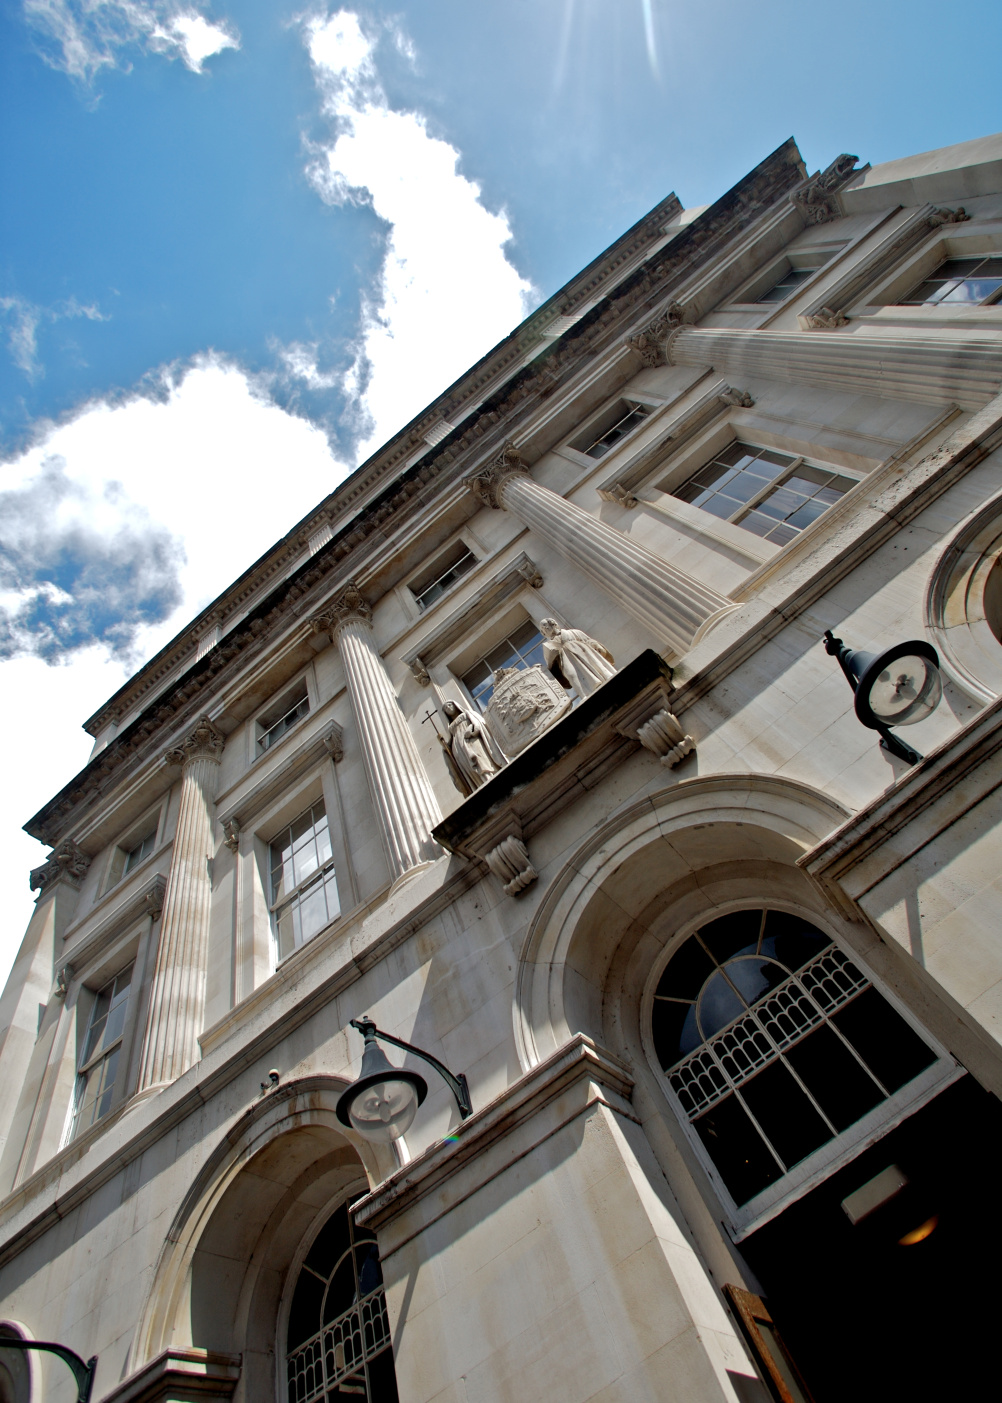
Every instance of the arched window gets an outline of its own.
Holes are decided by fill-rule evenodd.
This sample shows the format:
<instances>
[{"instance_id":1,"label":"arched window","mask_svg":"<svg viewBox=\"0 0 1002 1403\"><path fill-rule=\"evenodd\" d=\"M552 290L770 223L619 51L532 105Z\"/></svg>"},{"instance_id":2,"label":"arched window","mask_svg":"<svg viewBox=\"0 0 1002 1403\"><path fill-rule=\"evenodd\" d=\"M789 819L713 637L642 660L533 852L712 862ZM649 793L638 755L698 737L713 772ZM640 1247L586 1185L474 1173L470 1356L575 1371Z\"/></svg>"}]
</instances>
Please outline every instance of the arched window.
<instances>
[{"instance_id":1,"label":"arched window","mask_svg":"<svg viewBox=\"0 0 1002 1403\"><path fill-rule=\"evenodd\" d=\"M652 999L651 1032L656 1056L690 1124L736 1205L742 1206L786 1176L797 1165L847 1131L937 1062L937 1055L826 934L803 919L775 910L738 910L708 923L682 944L665 966Z\"/></svg>"},{"instance_id":2,"label":"arched window","mask_svg":"<svg viewBox=\"0 0 1002 1403\"><path fill-rule=\"evenodd\" d=\"M386 1310L377 1242L373 1234L356 1226L345 1203L331 1215L310 1247L298 1276L290 1310L287 1339L287 1371L289 1403L326 1403L349 1398L356 1403L398 1403L389 1324Z\"/></svg>"}]
</instances>

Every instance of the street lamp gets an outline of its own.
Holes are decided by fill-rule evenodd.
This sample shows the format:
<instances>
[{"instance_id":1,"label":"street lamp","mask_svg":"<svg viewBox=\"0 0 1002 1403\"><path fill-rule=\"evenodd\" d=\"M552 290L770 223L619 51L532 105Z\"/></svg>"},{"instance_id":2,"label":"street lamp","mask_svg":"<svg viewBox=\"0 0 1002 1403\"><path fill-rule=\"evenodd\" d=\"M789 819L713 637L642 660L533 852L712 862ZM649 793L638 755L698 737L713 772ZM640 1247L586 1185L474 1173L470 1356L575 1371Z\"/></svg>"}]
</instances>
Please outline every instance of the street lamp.
<instances>
[{"instance_id":1,"label":"street lamp","mask_svg":"<svg viewBox=\"0 0 1002 1403\"><path fill-rule=\"evenodd\" d=\"M361 1075L342 1094L337 1103L336 1114L341 1123L355 1130L367 1140L377 1143L387 1143L401 1137L413 1122L417 1109L427 1096L427 1084L419 1074L393 1067L377 1043L379 1039L411 1053L432 1065L446 1082L455 1097L462 1120L472 1113L468 1084L464 1074L455 1075L433 1056L410 1044L378 1029L372 1020L366 1016L349 1023L364 1036Z\"/></svg>"},{"instance_id":2,"label":"street lamp","mask_svg":"<svg viewBox=\"0 0 1002 1403\"><path fill-rule=\"evenodd\" d=\"M0 1339L0 1350L11 1348L24 1351L31 1350L53 1353L62 1359L72 1371L77 1387L77 1403L89 1403L98 1359L96 1355L85 1361L73 1351L57 1343L3 1336Z\"/></svg>"},{"instance_id":3,"label":"street lamp","mask_svg":"<svg viewBox=\"0 0 1002 1403\"><path fill-rule=\"evenodd\" d=\"M910 765L922 760L922 755L890 731L890 726L913 724L927 718L941 701L943 689L938 654L932 646L919 639L898 644L878 654L850 649L828 629L824 635L826 652L837 659L855 695L855 712L861 724L881 734L881 746Z\"/></svg>"}]
</instances>

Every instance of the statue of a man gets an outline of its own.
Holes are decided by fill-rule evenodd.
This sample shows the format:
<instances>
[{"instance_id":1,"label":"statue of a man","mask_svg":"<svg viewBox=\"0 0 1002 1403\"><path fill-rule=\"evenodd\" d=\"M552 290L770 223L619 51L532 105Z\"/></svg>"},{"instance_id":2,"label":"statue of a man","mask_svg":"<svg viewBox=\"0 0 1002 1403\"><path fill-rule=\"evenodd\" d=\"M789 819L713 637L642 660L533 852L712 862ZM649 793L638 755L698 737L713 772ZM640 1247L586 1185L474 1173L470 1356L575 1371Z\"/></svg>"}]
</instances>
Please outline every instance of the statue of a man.
<instances>
[{"instance_id":1,"label":"statue of a man","mask_svg":"<svg viewBox=\"0 0 1002 1403\"><path fill-rule=\"evenodd\" d=\"M575 689L581 697L589 696L617 673L612 655L603 645L579 629L563 628L552 618L541 620L540 627L543 638L543 656L548 668L563 686Z\"/></svg>"},{"instance_id":2,"label":"statue of a man","mask_svg":"<svg viewBox=\"0 0 1002 1403\"><path fill-rule=\"evenodd\" d=\"M460 791L469 794L482 785L507 763L482 717L475 713L464 711L455 701L447 700L441 708L449 724L450 736L448 742L443 741L447 762L451 759L450 774Z\"/></svg>"}]
</instances>

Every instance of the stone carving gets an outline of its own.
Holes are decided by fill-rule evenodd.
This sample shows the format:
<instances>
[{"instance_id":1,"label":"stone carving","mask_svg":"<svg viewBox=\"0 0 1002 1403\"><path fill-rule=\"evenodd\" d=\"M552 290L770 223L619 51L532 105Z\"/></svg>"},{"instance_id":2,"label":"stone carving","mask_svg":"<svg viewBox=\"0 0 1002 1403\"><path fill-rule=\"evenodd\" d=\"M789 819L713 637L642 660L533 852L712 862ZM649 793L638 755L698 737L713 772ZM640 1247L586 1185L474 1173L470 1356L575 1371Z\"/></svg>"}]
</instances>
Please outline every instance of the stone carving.
<instances>
[{"instance_id":1,"label":"stone carving","mask_svg":"<svg viewBox=\"0 0 1002 1403\"><path fill-rule=\"evenodd\" d=\"M162 915L166 889L166 879L162 876L158 876L150 889L142 899L142 907L143 913L151 917L155 921Z\"/></svg>"},{"instance_id":2,"label":"stone carving","mask_svg":"<svg viewBox=\"0 0 1002 1403\"><path fill-rule=\"evenodd\" d=\"M67 839L50 853L44 863L30 872L30 890L42 893L55 882L65 878L73 888L79 888L91 863L91 858L80 849L72 839Z\"/></svg>"},{"instance_id":3,"label":"stone carving","mask_svg":"<svg viewBox=\"0 0 1002 1403\"><path fill-rule=\"evenodd\" d=\"M735 406L748 408L753 407L755 402L750 393L727 385L720 393L718 397L722 402Z\"/></svg>"},{"instance_id":4,"label":"stone carving","mask_svg":"<svg viewBox=\"0 0 1002 1403\"><path fill-rule=\"evenodd\" d=\"M510 896L514 896L537 880L538 874L532 863L524 841L513 835L508 835L487 854L485 859L492 874L502 882L504 892Z\"/></svg>"},{"instance_id":5,"label":"stone carving","mask_svg":"<svg viewBox=\"0 0 1002 1403\"><path fill-rule=\"evenodd\" d=\"M817 312L807 316L803 319L806 324L807 329L818 330L834 330L848 325L850 319L840 310L834 310L828 307L823 307Z\"/></svg>"},{"instance_id":6,"label":"stone carving","mask_svg":"<svg viewBox=\"0 0 1002 1403\"><path fill-rule=\"evenodd\" d=\"M552 617L541 620L540 630L543 635L543 657L549 670L565 688L573 688L582 697L591 695L602 685L617 674L612 654L602 644L579 629L563 628Z\"/></svg>"},{"instance_id":7,"label":"stone carving","mask_svg":"<svg viewBox=\"0 0 1002 1403\"><path fill-rule=\"evenodd\" d=\"M411 670L415 678L421 686L429 686L431 682L431 678L427 667L420 655L416 655L409 665Z\"/></svg>"},{"instance_id":8,"label":"stone carving","mask_svg":"<svg viewBox=\"0 0 1002 1403\"><path fill-rule=\"evenodd\" d=\"M454 700L447 700L441 708L449 724L450 734L448 741L440 735L438 739L443 748L450 776L460 792L469 795L500 770L507 762L483 718L475 712L464 711Z\"/></svg>"},{"instance_id":9,"label":"stone carving","mask_svg":"<svg viewBox=\"0 0 1002 1403\"><path fill-rule=\"evenodd\" d=\"M643 746L660 759L662 765L670 768L676 765L696 747L691 736L685 733L677 718L668 709L661 709L643 725L639 727L637 734Z\"/></svg>"},{"instance_id":10,"label":"stone carving","mask_svg":"<svg viewBox=\"0 0 1002 1403\"><path fill-rule=\"evenodd\" d=\"M631 510L639 504L637 497L620 483L616 482L598 490L598 496L604 500L612 502Z\"/></svg>"},{"instance_id":11,"label":"stone carving","mask_svg":"<svg viewBox=\"0 0 1002 1403\"><path fill-rule=\"evenodd\" d=\"M332 723L322 739L326 750L335 764L340 762L344 757L343 730L337 723Z\"/></svg>"},{"instance_id":12,"label":"stone carving","mask_svg":"<svg viewBox=\"0 0 1002 1403\"><path fill-rule=\"evenodd\" d=\"M224 833L224 844L234 855L238 850L239 844L240 824L235 817L225 821L223 825Z\"/></svg>"},{"instance_id":13,"label":"stone carving","mask_svg":"<svg viewBox=\"0 0 1002 1403\"><path fill-rule=\"evenodd\" d=\"M218 763L225 744L225 738L214 726L207 715L203 715L198 720L192 732L176 747L169 749L163 757L164 765L181 766L199 759L209 759Z\"/></svg>"},{"instance_id":14,"label":"stone carving","mask_svg":"<svg viewBox=\"0 0 1002 1403\"><path fill-rule=\"evenodd\" d=\"M571 701L555 678L537 664L526 669L504 668L495 673L495 688L485 713L488 726L500 749L509 757L516 756L543 733L571 707Z\"/></svg>"},{"instance_id":15,"label":"stone carving","mask_svg":"<svg viewBox=\"0 0 1002 1403\"><path fill-rule=\"evenodd\" d=\"M673 300L661 315L638 334L629 338L627 344L639 354L647 367L652 368L666 364L665 346L669 333L682 324L684 313L683 305Z\"/></svg>"},{"instance_id":16,"label":"stone carving","mask_svg":"<svg viewBox=\"0 0 1002 1403\"><path fill-rule=\"evenodd\" d=\"M964 207L958 207L955 211L947 208L935 208L929 217L929 224L934 227L938 227L947 224L957 223L969 221L971 217L966 211Z\"/></svg>"},{"instance_id":17,"label":"stone carving","mask_svg":"<svg viewBox=\"0 0 1002 1403\"><path fill-rule=\"evenodd\" d=\"M354 581L348 581L340 592L330 603L327 609L321 614L310 619L310 624L314 633L328 633L333 638L341 626L349 622L358 621L371 623L372 610Z\"/></svg>"},{"instance_id":18,"label":"stone carving","mask_svg":"<svg viewBox=\"0 0 1002 1403\"><path fill-rule=\"evenodd\" d=\"M72 964L67 964L57 971L55 985L53 992L53 997L61 1002L65 999L74 972Z\"/></svg>"},{"instance_id":19,"label":"stone carving","mask_svg":"<svg viewBox=\"0 0 1002 1403\"><path fill-rule=\"evenodd\" d=\"M836 191L852 171L860 158L853 155L841 154L828 168L811 179L790 197L809 225L831 222L842 217L842 210Z\"/></svg>"},{"instance_id":20,"label":"stone carving","mask_svg":"<svg viewBox=\"0 0 1002 1403\"><path fill-rule=\"evenodd\" d=\"M532 560L526 559L517 566L518 572L532 588L537 589L542 588L544 582L543 577Z\"/></svg>"},{"instance_id":21,"label":"stone carving","mask_svg":"<svg viewBox=\"0 0 1002 1403\"><path fill-rule=\"evenodd\" d=\"M465 485L469 487L485 505L495 509L502 509L501 490L506 480L514 475L528 475L528 469L518 449L512 442L508 441L498 455L479 471L464 480Z\"/></svg>"}]
</instances>

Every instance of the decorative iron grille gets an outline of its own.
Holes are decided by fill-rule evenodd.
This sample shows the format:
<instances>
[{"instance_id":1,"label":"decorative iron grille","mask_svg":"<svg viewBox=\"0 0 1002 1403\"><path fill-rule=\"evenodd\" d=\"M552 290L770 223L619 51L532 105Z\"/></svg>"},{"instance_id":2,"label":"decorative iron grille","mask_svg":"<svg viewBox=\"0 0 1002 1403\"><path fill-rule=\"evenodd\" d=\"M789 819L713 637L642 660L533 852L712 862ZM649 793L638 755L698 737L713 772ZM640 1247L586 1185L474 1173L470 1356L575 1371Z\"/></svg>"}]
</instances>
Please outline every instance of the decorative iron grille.
<instances>
[{"instance_id":1,"label":"decorative iron grille","mask_svg":"<svg viewBox=\"0 0 1002 1403\"><path fill-rule=\"evenodd\" d=\"M389 1347L391 1339L383 1289L379 1288L371 1292L293 1351L287 1357L289 1403L326 1403L346 1394L368 1395L365 1365Z\"/></svg>"}]
</instances>

